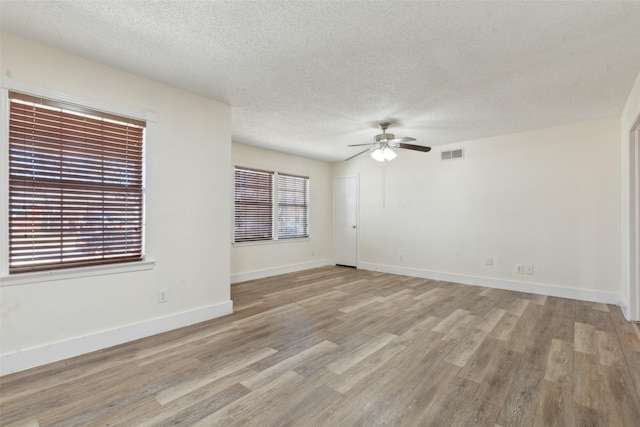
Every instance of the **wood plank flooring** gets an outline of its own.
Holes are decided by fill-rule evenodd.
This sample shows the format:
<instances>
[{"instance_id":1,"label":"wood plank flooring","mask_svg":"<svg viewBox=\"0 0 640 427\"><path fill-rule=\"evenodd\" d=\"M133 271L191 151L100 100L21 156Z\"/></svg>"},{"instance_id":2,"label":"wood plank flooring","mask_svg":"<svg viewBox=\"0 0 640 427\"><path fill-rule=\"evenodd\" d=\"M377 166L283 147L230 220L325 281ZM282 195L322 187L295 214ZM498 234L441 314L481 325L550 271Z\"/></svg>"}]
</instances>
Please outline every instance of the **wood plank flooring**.
<instances>
[{"instance_id":1,"label":"wood plank flooring","mask_svg":"<svg viewBox=\"0 0 640 427\"><path fill-rule=\"evenodd\" d=\"M0 425L5 426L333 426L640 426L640 338L616 306L592 303L337 267L327 267L232 285L233 315L0 378Z\"/></svg>"}]
</instances>

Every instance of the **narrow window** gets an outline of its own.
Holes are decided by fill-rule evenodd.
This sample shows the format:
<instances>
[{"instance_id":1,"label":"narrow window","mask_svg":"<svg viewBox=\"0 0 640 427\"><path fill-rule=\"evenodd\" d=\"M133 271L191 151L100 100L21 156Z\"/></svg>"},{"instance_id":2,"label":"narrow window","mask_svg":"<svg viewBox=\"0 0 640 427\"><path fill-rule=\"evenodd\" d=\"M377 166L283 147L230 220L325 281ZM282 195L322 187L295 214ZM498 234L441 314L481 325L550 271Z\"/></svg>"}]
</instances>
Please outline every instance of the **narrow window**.
<instances>
[{"instance_id":1,"label":"narrow window","mask_svg":"<svg viewBox=\"0 0 640 427\"><path fill-rule=\"evenodd\" d=\"M9 144L9 273L18 273L135 261L143 259L143 143L146 124L143 122L10 91Z\"/></svg>"},{"instance_id":2,"label":"narrow window","mask_svg":"<svg viewBox=\"0 0 640 427\"><path fill-rule=\"evenodd\" d=\"M283 174L278 174L278 239L304 238L309 236L309 178Z\"/></svg>"},{"instance_id":3,"label":"narrow window","mask_svg":"<svg viewBox=\"0 0 640 427\"><path fill-rule=\"evenodd\" d=\"M235 168L235 222L234 241L239 242L273 240L273 173L269 172L249 169Z\"/></svg>"}]
</instances>

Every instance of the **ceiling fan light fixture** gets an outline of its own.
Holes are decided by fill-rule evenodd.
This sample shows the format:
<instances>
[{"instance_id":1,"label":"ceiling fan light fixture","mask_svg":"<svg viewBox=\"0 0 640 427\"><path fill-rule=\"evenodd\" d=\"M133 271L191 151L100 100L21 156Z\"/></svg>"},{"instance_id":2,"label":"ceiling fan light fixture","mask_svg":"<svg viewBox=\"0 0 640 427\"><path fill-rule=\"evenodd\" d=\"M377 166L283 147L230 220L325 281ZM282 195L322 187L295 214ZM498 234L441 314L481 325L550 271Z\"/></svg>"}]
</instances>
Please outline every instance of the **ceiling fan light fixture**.
<instances>
[{"instance_id":1,"label":"ceiling fan light fixture","mask_svg":"<svg viewBox=\"0 0 640 427\"><path fill-rule=\"evenodd\" d=\"M371 157L376 160L380 162L393 160L398 155L395 153L390 149L385 147L386 148L379 148L375 150L371 153Z\"/></svg>"}]
</instances>

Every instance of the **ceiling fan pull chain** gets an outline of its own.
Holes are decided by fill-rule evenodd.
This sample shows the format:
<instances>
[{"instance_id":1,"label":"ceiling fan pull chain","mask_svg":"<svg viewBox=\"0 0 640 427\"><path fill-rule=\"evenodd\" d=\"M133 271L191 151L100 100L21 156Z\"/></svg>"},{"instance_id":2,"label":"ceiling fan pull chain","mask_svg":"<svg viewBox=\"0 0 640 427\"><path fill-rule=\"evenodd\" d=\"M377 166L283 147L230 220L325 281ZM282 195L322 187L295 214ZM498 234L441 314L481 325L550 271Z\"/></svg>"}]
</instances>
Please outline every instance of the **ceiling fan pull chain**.
<instances>
[{"instance_id":1,"label":"ceiling fan pull chain","mask_svg":"<svg viewBox=\"0 0 640 427\"><path fill-rule=\"evenodd\" d=\"M382 168L382 182L383 180L382 187L382 205L383 209L386 209L386 165L387 161L383 161L381 166Z\"/></svg>"}]
</instances>

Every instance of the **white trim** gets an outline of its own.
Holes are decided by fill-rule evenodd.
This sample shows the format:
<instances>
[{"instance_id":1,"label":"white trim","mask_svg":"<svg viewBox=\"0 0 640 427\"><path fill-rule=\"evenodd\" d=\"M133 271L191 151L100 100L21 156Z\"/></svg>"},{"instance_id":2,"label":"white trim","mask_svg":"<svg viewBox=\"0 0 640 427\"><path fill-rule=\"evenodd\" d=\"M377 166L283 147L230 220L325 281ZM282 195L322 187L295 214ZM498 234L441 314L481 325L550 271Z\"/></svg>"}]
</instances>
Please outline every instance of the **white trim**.
<instances>
[{"instance_id":1,"label":"white trim","mask_svg":"<svg viewBox=\"0 0 640 427\"><path fill-rule=\"evenodd\" d=\"M459 283L469 285L473 285L522 292L588 301L619 305L620 303L620 295L615 293L595 290L572 288L557 285L536 283L478 276L442 272L388 265L359 262L359 268L361 269L394 274Z\"/></svg>"},{"instance_id":2,"label":"white trim","mask_svg":"<svg viewBox=\"0 0 640 427\"><path fill-rule=\"evenodd\" d=\"M15 274L14 275L0 276L0 287L18 285L48 281L62 280L121 273L125 273L137 271L152 270L155 266L155 261L147 260L124 263L100 265L96 266L44 271L39 272Z\"/></svg>"},{"instance_id":3,"label":"white trim","mask_svg":"<svg viewBox=\"0 0 640 427\"><path fill-rule=\"evenodd\" d=\"M9 145L8 141L9 137L9 127L8 90L2 88L0 91L0 130L2 133L0 135L0 276L8 275L9 269L8 253L9 243L8 232L9 234L9 217L8 213L9 209L8 203L9 179L8 173L9 165Z\"/></svg>"},{"instance_id":4,"label":"white trim","mask_svg":"<svg viewBox=\"0 0 640 427\"><path fill-rule=\"evenodd\" d=\"M621 185L622 191L621 229L622 239L621 251L622 257L621 261L622 267L622 297L621 308L627 320L634 321L640 320L640 277L639 272L640 258L640 146L640 111L627 133L623 128L623 139L626 135L628 140L622 142L622 181Z\"/></svg>"},{"instance_id":5,"label":"white trim","mask_svg":"<svg viewBox=\"0 0 640 427\"><path fill-rule=\"evenodd\" d=\"M634 194L630 196L634 205L633 208L634 217L630 219L634 222L634 235L630 237L633 241L631 254L634 259L630 261L631 267L630 276L633 280L628 281L627 295L623 300L628 303L628 307L624 307L627 320L637 321L640 320L640 279L639 275L640 257L640 193L639 189L640 183L640 152L640 115L639 115L631 132L629 143L633 146L633 152L636 158L632 159L633 164L634 182Z\"/></svg>"},{"instance_id":6,"label":"white trim","mask_svg":"<svg viewBox=\"0 0 640 427\"><path fill-rule=\"evenodd\" d=\"M632 224L636 223L639 216L638 209L638 196L640 192L637 188L633 189L633 183L637 181L638 165L632 155L639 150L640 140L640 74L638 74L622 112L621 125L621 256L622 303L621 307L627 320L640 321L640 279L638 275L638 255L639 247L638 230L633 230Z\"/></svg>"},{"instance_id":7,"label":"white trim","mask_svg":"<svg viewBox=\"0 0 640 427\"><path fill-rule=\"evenodd\" d=\"M20 371L99 350L198 323L233 313L233 301L227 301L138 323L124 326L62 341L0 355L0 375L5 375L14 372Z\"/></svg>"},{"instance_id":8,"label":"white trim","mask_svg":"<svg viewBox=\"0 0 640 427\"><path fill-rule=\"evenodd\" d=\"M250 241L236 242L232 242L232 246L235 247L256 246L277 244L306 242L311 241L311 237L302 237L298 238L288 238L282 239L262 240Z\"/></svg>"},{"instance_id":9,"label":"white trim","mask_svg":"<svg viewBox=\"0 0 640 427\"><path fill-rule=\"evenodd\" d=\"M316 268L332 265L335 265L332 259L325 259L323 260L315 261L304 263L282 266L242 273L236 273L231 275L231 284L234 284L251 280L260 279L273 276Z\"/></svg>"}]
</instances>

